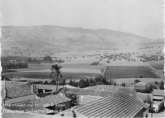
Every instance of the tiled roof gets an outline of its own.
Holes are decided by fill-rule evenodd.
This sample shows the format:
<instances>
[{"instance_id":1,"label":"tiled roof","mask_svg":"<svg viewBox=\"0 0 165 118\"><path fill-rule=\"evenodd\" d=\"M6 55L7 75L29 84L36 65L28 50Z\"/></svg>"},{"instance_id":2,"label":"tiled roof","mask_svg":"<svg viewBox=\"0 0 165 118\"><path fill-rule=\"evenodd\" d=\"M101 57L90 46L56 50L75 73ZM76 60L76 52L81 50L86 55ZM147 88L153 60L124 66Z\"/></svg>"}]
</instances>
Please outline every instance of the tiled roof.
<instances>
[{"instance_id":1,"label":"tiled roof","mask_svg":"<svg viewBox=\"0 0 165 118\"><path fill-rule=\"evenodd\" d=\"M71 93L79 95L87 95L98 96L105 97L117 92L119 93L132 94L134 95L135 93L134 89L129 87L123 87L108 85L97 85L99 86L86 87L88 88L80 89L81 88L77 89L79 88L75 89L67 89L67 93Z\"/></svg>"},{"instance_id":2,"label":"tiled roof","mask_svg":"<svg viewBox=\"0 0 165 118\"><path fill-rule=\"evenodd\" d=\"M165 94L164 90L154 89L152 93L154 95L165 96Z\"/></svg>"},{"instance_id":3,"label":"tiled roof","mask_svg":"<svg viewBox=\"0 0 165 118\"><path fill-rule=\"evenodd\" d=\"M151 100L152 98L152 94L146 93L136 92L136 96L142 101L144 102L145 101Z\"/></svg>"},{"instance_id":4,"label":"tiled roof","mask_svg":"<svg viewBox=\"0 0 165 118\"><path fill-rule=\"evenodd\" d=\"M48 105L55 105L66 102L70 101L70 99L66 97L62 94L59 94L55 95L50 95L43 98L38 99L36 102L36 104L43 106Z\"/></svg>"},{"instance_id":5,"label":"tiled roof","mask_svg":"<svg viewBox=\"0 0 165 118\"><path fill-rule=\"evenodd\" d=\"M2 88L6 88L4 87L9 88L11 88L17 86L23 85L27 84L27 82L23 82L11 81L1 81Z\"/></svg>"},{"instance_id":6,"label":"tiled roof","mask_svg":"<svg viewBox=\"0 0 165 118\"><path fill-rule=\"evenodd\" d=\"M137 82L135 86L145 86L150 83L142 82L138 82L138 84Z\"/></svg>"},{"instance_id":7,"label":"tiled roof","mask_svg":"<svg viewBox=\"0 0 165 118\"><path fill-rule=\"evenodd\" d=\"M25 96L32 95L33 93L32 88L31 90L31 85L26 82L22 82L8 81L5 82L5 81L2 82L2 86L3 96L1 97L5 98L6 97L13 98Z\"/></svg>"},{"instance_id":8,"label":"tiled roof","mask_svg":"<svg viewBox=\"0 0 165 118\"><path fill-rule=\"evenodd\" d=\"M124 87L120 86L108 85L96 85L98 86L93 86L85 88L83 89L88 90L102 91L112 92L116 92L122 90L126 90L133 91L134 88L132 87Z\"/></svg>"},{"instance_id":9,"label":"tiled roof","mask_svg":"<svg viewBox=\"0 0 165 118\"><path fill-rule=\"evenodd\" d=\"M119 118L124 117L122 118L129 117L134 117L141 109L145 107L145 104L136 99L136 97L122 94L114 94L109 96L108 96L95 101L85 105L79 107L74 110L79 113L80 113L85 116L90 118L91 117L104 117Z\"/></svg>"},{"instance_id":10,"label":"tiled roof","mask_svg":"<svg viewBox=\"0 0 165 118\"><path fill-rule=\"evenodd\" d=\"M56 90L56 85L49 85L39 84L34 85L37 87L35 88L41 89L45 89ZM62 88L64 86L58 86L58 88Z\"/></svg>"},{"instance_id":11,"label":"tiled roof","mask_svg":"<svg viewBox=\"0 0 165 118\"><path fill-rule=\"evenodd\" d=\"M88 90L82 89L67 89L66 93L70 93L78 95L89 95L96 96L100 96L104 97L109 95L113 93L109 92L98 91L90 90L86 89Z\"/></svg>"},{"instance_id":12,"label":"tiled roof","mask_svg":"<svg viewBox=\"0 0 165 118\"><path fill-rule=\"evenodd\" d=\"M35 100L36 99L36 95L29 95L27 96L19 97L17 98L9 99L5 101L5 104L8 105L15 103L21 102L29 100Z\"/></svg>"}]
</instances>

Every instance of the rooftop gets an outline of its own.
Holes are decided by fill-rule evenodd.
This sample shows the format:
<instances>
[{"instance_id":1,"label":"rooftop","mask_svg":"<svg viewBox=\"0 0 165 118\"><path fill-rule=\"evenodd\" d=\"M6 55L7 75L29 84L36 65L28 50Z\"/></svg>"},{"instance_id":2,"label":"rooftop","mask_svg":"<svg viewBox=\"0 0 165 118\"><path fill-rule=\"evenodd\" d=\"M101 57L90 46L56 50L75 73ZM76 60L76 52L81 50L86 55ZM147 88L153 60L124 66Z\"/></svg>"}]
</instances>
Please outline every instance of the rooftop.
<instances>
[{"instance_id":1,"label":"rooftop","mask_svg":"<svg viewBox=\"0 0 165 118\"><path fill-rule=\"evenodd\" d=\"M70 101L70 99L66 97L66 96L61 93L54 95L50 95L39 99L36 101L36 105L37 103L40 107L40 105L44 107L51 105L55 105L66 102Z\"/></svg>"},{"instance_id":2,"label":"rooftop","mask_svg":"<svg viewBox=\"0 0 165 118\"><path fill-rule=\"evenodd\" d=\"M80 113L85 116L90 118L91 117L111 117L115 118L124 117L134 117L141 109L146 107L144 103L143 103L137 99L136 98L136 97L124 94L114 94L109 96L108 96L92 102L88 104L81 106L75 109L76 112Z\"/></svg>"},{"instance_id":3,"label":"rooftop","mask_svg":"<svg viewBox=\"0 0 165 118\"><path fill-rule=\"evenodd\" d=\"M57 85L56 87L56 85L48 85L40 84L36 84L35 87L39 89L43 89L52 90L56 90ZM59 88L63 88L63 86L58 86L58 89Z\"/></svg>"},{"instance_id":4,"label":"rooftop","mask_svg":"<svg viewBox=\"0 0 165 118\"><path fill-rule=\"evenodd\" d=\"M35 95L29 95L27 96L19 97L11 99L5 100L5 104L8 105L15 103L21 102L29 100L34 100L38 97Z\"/></svg>"},{"instance_id":5,"label":"rooftop","mask_svg":"<svg viewBox=\"0 0 165 118\"><path fill-rule=\"evenodd\" d=\"M96 85L98 86L93 86L82 89L78 88L76 89L72 88L74 89L67 89L66 93L67 91L67 93L71 93L79 95L85 95L98 96L105 97L110 95L114 93L125 93L134 95L135 93L134 88L130 87L124 87L109 85Z\"/></svg>"},{"instance_id":6,"label":"rooftop","mask_svg":"<svg viewBox=\"0 0 165 118\"><path fill-rule=\"evenodd\" d=\"M153 95L160 96L165 96L165 94L164 90L156 89L154 89L152 93Z\"/></svg>"},{"instance_id":7,"label":"rooftop","mask_svg":"<svg viewBox=\"0 0 165 118\"><path fill-rule=\"evenodd\" d=\"M2 88L6 88L4 87L9 88L10 88L18 86L27 84L29 82L23 82L9 81L1 81Z\"/></svg>"}]
</instances>

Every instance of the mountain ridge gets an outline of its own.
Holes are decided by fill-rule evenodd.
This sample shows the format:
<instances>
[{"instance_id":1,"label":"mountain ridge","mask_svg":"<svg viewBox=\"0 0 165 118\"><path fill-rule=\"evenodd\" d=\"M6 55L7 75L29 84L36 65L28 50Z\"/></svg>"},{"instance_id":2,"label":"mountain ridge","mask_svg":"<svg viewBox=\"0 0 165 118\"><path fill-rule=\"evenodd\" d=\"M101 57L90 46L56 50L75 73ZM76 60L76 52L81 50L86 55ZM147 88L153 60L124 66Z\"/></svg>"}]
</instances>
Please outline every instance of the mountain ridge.
<instances>
[{"instance_id":1,"label":"mountain ridge","mask_svg":"<svg viewBox=\"0 0 165 118\"><path fill-rule=\"evenodd\" d=\"M106 29L90 29L78 27L74 28L74 27L52 26L44 25L42 26L3 26L2 29L2 55L10 55L35 56L56 55L56 54L66 52L64 53L75 51L80 52L98 50L120 50L127 48L133 50L139 49L143 44L147 43L151 43L155 41L157 42L156 40L128 33L117 31Z\"/></svg>"}]
</instances>

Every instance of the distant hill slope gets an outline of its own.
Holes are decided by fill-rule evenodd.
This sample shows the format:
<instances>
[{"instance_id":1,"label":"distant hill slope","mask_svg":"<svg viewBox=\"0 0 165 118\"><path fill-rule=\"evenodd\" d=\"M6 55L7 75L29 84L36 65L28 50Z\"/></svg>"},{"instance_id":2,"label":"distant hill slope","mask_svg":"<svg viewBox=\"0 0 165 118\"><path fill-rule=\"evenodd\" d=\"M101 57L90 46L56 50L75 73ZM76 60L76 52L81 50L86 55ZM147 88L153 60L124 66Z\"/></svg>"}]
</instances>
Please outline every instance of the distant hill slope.
<instances>
[{"instance_id":1,"label":"distant hill slope","mask_svg":"<svg viewBox=\"0 0 165 118\"><path fill-rule=\"evenodd\" d=\"M146 38L132 34L115 31L110 30L106 29L101 29L95 30L91 29L75 28L66 27L52 26L31 26L27 27L9 26L6 26L2 27L2 37L1 41L2 45L2 55L4 56L8 55L12 56L36 56L55 55L60 53L76 51L79 53L87 51L102 50L110 50L112 49L117 50L121 50L126 49L131 50L138 49L142 47L145 48L147 44L148 45L155 45L156 43L160 44L159 42Z\"/></svg>"}]
</instances>

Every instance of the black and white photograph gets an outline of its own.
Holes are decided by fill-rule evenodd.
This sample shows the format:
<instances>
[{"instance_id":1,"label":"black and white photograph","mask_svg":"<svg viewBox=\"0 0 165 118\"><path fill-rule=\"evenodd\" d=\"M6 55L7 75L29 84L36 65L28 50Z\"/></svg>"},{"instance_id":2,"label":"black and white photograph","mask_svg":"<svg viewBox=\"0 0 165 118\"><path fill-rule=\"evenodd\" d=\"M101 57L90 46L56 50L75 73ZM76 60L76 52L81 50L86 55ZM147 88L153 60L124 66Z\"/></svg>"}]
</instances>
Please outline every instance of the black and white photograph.
<instances>
[{"instance_id":1,"label":"black and white photograph","mask_svg":"<svg viewBox=\"0 0 165 118\"><path fill-rule=\"evenodd\" d=\"M163 9L165 0L1 0L0 22L1 62L1 116L3 118L165 118L164 63L164 25L163 18L164 14Z\"/></svg>"}]
</instances>

